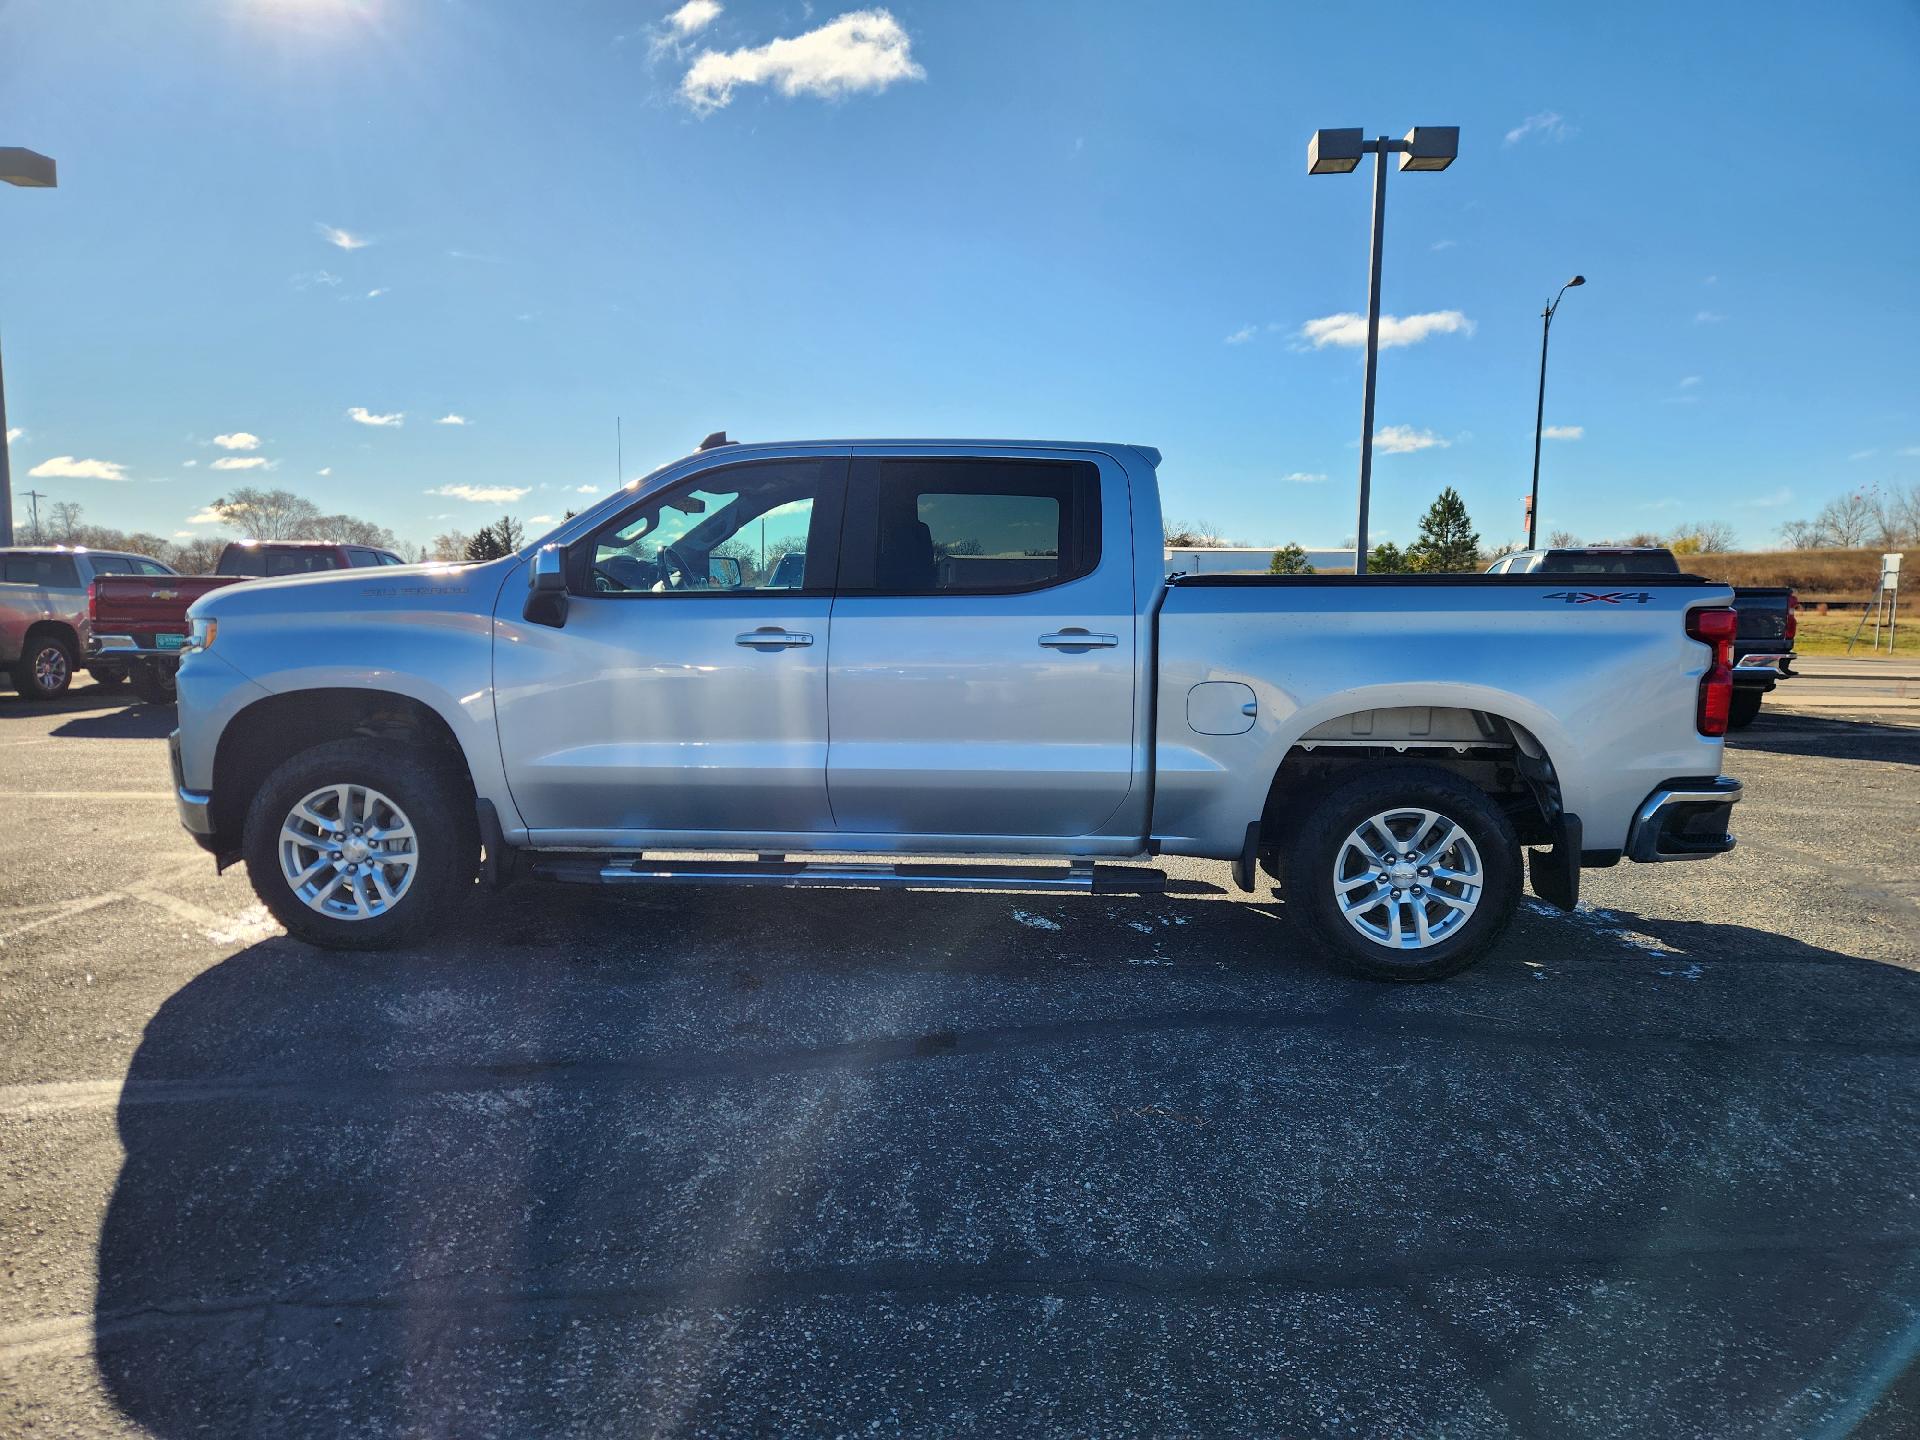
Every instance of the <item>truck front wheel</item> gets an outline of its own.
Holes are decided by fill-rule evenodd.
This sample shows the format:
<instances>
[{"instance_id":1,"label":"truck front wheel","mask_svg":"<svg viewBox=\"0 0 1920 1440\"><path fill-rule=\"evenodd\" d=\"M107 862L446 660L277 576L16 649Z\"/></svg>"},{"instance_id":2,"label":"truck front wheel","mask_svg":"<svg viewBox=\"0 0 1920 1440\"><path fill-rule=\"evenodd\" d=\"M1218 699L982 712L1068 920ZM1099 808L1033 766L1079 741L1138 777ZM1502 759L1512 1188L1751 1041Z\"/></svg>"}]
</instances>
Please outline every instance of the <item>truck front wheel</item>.
<instances>
[{"instance_id":1,"label":"truck front wheel","mask_svg":"<svg viewBox=\"0 0 1920 1440\"><path fill-rule=\"evenodd\" d=\"M1512 920L1521 890L1520 844L1506 816L1481 790L1446 770L1408 763L1362 774L1328 792L1303 823L1287 850L1288 904L1298 908L1345 969L1370 979L1413 981L1445 978L1468 968L1494 944Z\"/></svg>"},{"instance_id":2,"label":"truck front wheel","mask_svg":"<svg viewBox=\"0 0 1920 1440\"><path fill-rule=\"evenodd\" d=\"M425 935L474 884L480 845L472 801L461 776L447 759L421 747L352 739L327 743L294 756L272 771L257 793L245 821L243 848L250 880L266 908L294 937L326 948L372 950L408 944Z\"/></svg>"}]
</instances>

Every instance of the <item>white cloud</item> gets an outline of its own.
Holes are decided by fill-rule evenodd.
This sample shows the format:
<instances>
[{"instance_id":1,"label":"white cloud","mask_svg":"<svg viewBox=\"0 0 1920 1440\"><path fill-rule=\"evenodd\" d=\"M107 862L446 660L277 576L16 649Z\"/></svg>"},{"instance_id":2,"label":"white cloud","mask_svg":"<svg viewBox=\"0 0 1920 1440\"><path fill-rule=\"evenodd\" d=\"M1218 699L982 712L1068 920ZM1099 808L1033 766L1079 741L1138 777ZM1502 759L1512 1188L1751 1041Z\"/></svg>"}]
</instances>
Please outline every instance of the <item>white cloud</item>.
<instances>
[{"instance_id":1,"label":"white cloud","mask_svg":"<svg viewBox=\"0 0 1920 1440\"><path fill-rule=\"evenodd\" d=\"M194 515L187 517L186 523L190 525L218 525L226 523L226 517L217 513L210 507L205 507Z\"/></svg>"},{"instance_id":2,"label":"white cloud","mask_svg":"<svg viewBox=\"0 0 1920 1440\"><path fill-rule=\"evenodd\" d=\"M591 484L582 484L576 488L576 493L587 495L599 494L599 487Z\"/></svg>"},{"instance_id":3,"label":"white cloud","mask_svg":"<svg viewBox=\"0 0 1920 1440\"><path fill-rule=\"evenodd\" d=\"M1702 378L1698 375L1688 375L1681 378L1678 383L1680 388L1685 389L1696 387L1702 383Z\"/></svg>"},{"instance_id":4,"label":"white cloud","mask_svg":"<svg viewBox=\"0 0 1920 1440\"><path fill-rule=\"evenodd\" d=\"M729 105L736 86L769 84L786 96L813 95L831 99L858 92L883 90L897 81L924 79L925 71L910 58L910 36L886 9L852 11L801 35L729 52L704 51L681 79L681 95L696 111L709 112Z\"/></svg>"},{"instance_id":5,"label":"white cloud","mask_svg":"<svg viewBox=\"0 0 1920 1440\"><path fill-rule=\"evenodd\" d=\"M1409 453L1431 448L1448 448L1452 442L1427 430L1417 430L1407 425L1392 425L1380 427L1374 434L1374 446L1385 453Z\"/></svg>"},{"instance_id":6,"label":"white cloud","mask_svg":"<svg viewBox=\"0 0 1920 1440\"><path fill-rule=\"evenodd\" d=\"M675 34L682 37L693 35L711 24L722 12L723 6L715 0L686 0L686 2L666 17L666 23Z\"/></svg>"},{"instance_id":7,"label":"white cloud","mask_svg":"<svg viewBox=\"0 0 1920 1440\"><path fill-rule=\"evenodd\" d=\"M108 462L95 459L77 459L70 455L63 455L45 461L26 472L32 478L64 478L121 481L129 479L125 472L125 465L118 462Z\"/></svg>"},{"instance_id":8,"label":"white cloud","mask_svg":"<svg viewBox=\"0 0 1920 1440\"><path fill-rule=\"evenodd\" d=\"M257 449L262 444L260 437L249 432L239 431L226 434L216 435L211 443L223 449L249 451Z\"/></svg>"},{"instance_id":9,"label":"white cloud","mask_svg":"<svg viewBox=\"0 0 1920 1440\"><path fill-rule=\"evenodd\" d=\"M1543 139L1558 141L1565 139L1573 132L1558 112L1543 112L1528 117L1518 126L1505 133L1504 144L1511 147L1533 134Z\"/></svg>"},{"instance_id":10,"label":"white cloud","mask_svg":"<svg viewBox=\"0 0 1920 1440\"><path fill-rule=\"evenodd\" d=\"M440 425L459 426L467 426L470 422L463 416L451 412L433 422Z\"/></svg>"},{"instance_id":11,"label":"white cloud","mask_svg":"<svg viewBox=\"0 0 1920 1440\"><path fill-rule=\"evenodd\" d=\"M1861 461L1875 457L1878 453L1877 449L1870 448L1852 452L1848 458L1852 461Z\"/></svg>"},{"instance_id":12,"label":"white cloud","mask_svg":"<svg viewBox=\"0 0 1920 1440\"><path fill-rule=\"evenodd\" d=\"M1449 310L1400 317L1381 315L1378 344L1382 349L1415 344L1435 334L1473 333L1474 325L1461 311ZM1329 346L1365 346L1367 334L1367 318L1357 313L1341 313L1307 321L1297 335L1317 349Z\"/></svg>"},{"instance_id":13,"label":"white cloud","mask_svg":"<svg viewBox=\"0 0 1920 1440\"><path fill-rule=\"evenodd\" d=\"M551 515L542 514L529 517L526 523L531 524L552 524L556 518Z\"/></svg>"},{"instance_id":14,"label":"white cloud","mask_svg":"<svg viewBox=\"0 0 1920 1440\"><path fill-rule=\"evenodd\" d=\"M368 247L372 242L364 236L356 235L342 228L316 223L316 229L328 243L346 252Z\"/></svg>"},{"instance_id":15,"label":"white cloud","mask_svg":"<svg viewBox=\"0 0 1920 1440\"><path fill-rule=\"evenodd\" d=\"M1902 457L1920 457L1920 445L1915 445L1902 448L1895 453Z\"/></svg>"},{"instance_id":16,"label":"white cloud","mask_svg":"<svg viewBox=\"0 0 1920 1440\"><path fill-rule=\"evenodd\" d=\"M1709 274L1704 277L1702 283L1709 286L1716 285L1719 278L1717 274Z\"/></svg>"},{"instance_id":17,"label":"white cloud","mask_svg":"<svg viewBox=\"0 0 1920 1440\"><path fill-rule=\"evenodd\" d=\"M25 433L22 427L11 427L6 432L6 440L9 444L21 438Z\"/></svg>"},{"instance_id":18,"label":"white cloud","mask_svg":"<svg viewBox=\"0 0 1920 1440\"><path fill-rule=\"evenodd\" d=\"M245 471L269 466L270 462L263 457L253 456L244 457L232 456L225 456L212 461L211 469L221 471Z\"/></svg>"},{"instance_id":19,"label":"white cloud","mask_svg":"<svg viewBox=\"0 0 1920 1440\"><path fill-rule=\"evenodd\" d=\"M1249 324L1242 327L1225 337L1225 343L1229 345L1237 345L1246 343L1254 337L1258 328Z\"/></svg>"},{"instance_id":20,"label":"white cloud","mask_svg":"<svg viewBox=\"0 0 1920 1440\"><path fill-rule=\"evenodd\" d=\"M328 477L333 473L331 465L317 469L316 474L321 477Z\"/></svg>"},{"instance_id":21,"label":"white cloud","mask_svg":"<svg viewBox=\"0 0 1920 1440\"><path fill-rule=\"evenodd\" d=\"M438 495L478 503L507 503L519 500L529 492L531 487L491 486L479 486L467 484L449 484L424 491L430 495Z\"/></svg>"},{"instance_id":22,"label":"white cloud","mask_svg":"<svg viewBox=\"0 0 1920 1440\"><path fill-rule=\"evenodd\" d=\"M1457 247L1458 242L1452 239L1443 239L1433 242L1428 249L1437 252Z\"/></svg>"},{"instance_id":23,"label":"white cloud","mask_svg":"<svg viewBox=\"0 0 1920 1440\"><path fill-rule=\"evenodd\" d=\"M1322 483L1328 478L1325 473L1313 472L1292 472L1280 477L1284 483L1299 483L1303 484Z\"/></svg>"},{"instance_id":24,"label":"white cloud","mask_svg":"<svg viewBox=\"0 0 1920 1440\"><path fill-rule=\"evenodd\" d=\"M349 418L363 425L379 427L398 427L404 423L404 412L376 414L361 406L352 406L345 412Z\"/></svg>"},{"instance_id":25,"label":"white cloud","mask_svg":"<svg viewBox=\"0 0 1920 1440\"><path fill-rule=\"evenodd\" d=\"M182 462L182 468L194 468L198 466L200 462L196 459L190 459Z\"/></svg>"},{"instance_id":26,"label":"white cloud","mask_svg":"<svg viewBox=\"0 0 1920 1440\"><path fill-rule=\"evenodd\" d=\"M1793 498L1793 492L1789 487L1782 486L1765 495L1751 497L1740 503L1746 506L1758 508L1777 508L1788 504Z\"/></svg>"},{"instance_id":27,"label":"white cloud","mask_svg":"<svg viewBox=\"0 0 1920 1440\"><path fill-rule=\"evenodd\" d=\"M317 285L336 286L342 283L341 277L323 269L311 272L305 272L291 276L291 283L297 290L305 290Z\"/></svg>"},{"instance_id":28,"label":"white cloud","mask_svg":"<svg viewBox=\"0 0 1920 1440\"><path fill-rule=\"evenodd\" d=\"M194 538L193 532L189 530L177 530L173 532L173 538L179 539L186 538Z\"/></svg>"},{"instance_id":29,"label":"white cloud","mask_svg":"<svg viewBox=\"0 0 1920 1440\"><path fill-rule=\"evenodd\" d=\"M379 297L389 293L391 287L377 287L368 291L365 298L370 299Z\"/></svg>"},{"instance_id":30,"label":"white cloud","mask_svg":"<svg viewBox=\"0 0 1920 1440\"><path fill-rule=\"evenodd\" d=\"M1545 439L1566 440L1581 440L1584 436L1584 426L1575 425L1565 426L1555 425L1544 426L1542 434Z\"/></svg>"},{"instance_id":31,"label":"white cloud","mask_svg":"<svg viewBox=\"0 0 1920 1440\"><path fill-rule=\"evenodd\" d=\"M1717 324L1722 322L1726 319L1726 315L1704 309L1695 313L1694 324Z\"/></svg>"}]
</instances>

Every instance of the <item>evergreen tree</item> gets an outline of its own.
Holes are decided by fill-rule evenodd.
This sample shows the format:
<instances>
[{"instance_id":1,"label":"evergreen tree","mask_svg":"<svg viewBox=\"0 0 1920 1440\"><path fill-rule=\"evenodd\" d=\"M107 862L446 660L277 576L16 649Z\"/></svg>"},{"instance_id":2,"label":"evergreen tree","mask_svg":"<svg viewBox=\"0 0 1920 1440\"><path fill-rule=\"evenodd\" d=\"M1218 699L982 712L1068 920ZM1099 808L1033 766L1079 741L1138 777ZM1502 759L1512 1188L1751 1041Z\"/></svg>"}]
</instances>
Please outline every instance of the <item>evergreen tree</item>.
<instances>
[{"instance_id":1,"label":"evergreen tree","mask_svg":"<svg viewBox=\"0 0 1920 1440\"><path fill-rule=\"evenodd\" d=\"M1467 509L1457 491L1450 485L1442 491L1421 521L1419 538L1409 547L1406 558L1411 569L1429 573L1470 573L1478 567L1479 535L1473 531Z\"/></svg>"},{"instance_id":2,"label":"evergreen tree","mask_svg":"<svg viewBox=\"0 0 1920 1440\"><path fill-rule=\"evenodd\" d=\"M1311 575L1317 572L1309 562L1304 548L1290 542L1274 553L1270 565L1270 573L1278 575Z\"/></svg>"},{"instance_id":3,"label":"evergreen tree","mask_svg":"<svg viewBox=\"0 0 1920 1440\"><path fill-rule=\"evenodd\" d=\"M1389 541L1383 541L1372 548L1368 556L1368 572L1374 574L1388 574L1405 573L1408 568L1406 558L1395 544Z\"/></svg>"}]
</instances>

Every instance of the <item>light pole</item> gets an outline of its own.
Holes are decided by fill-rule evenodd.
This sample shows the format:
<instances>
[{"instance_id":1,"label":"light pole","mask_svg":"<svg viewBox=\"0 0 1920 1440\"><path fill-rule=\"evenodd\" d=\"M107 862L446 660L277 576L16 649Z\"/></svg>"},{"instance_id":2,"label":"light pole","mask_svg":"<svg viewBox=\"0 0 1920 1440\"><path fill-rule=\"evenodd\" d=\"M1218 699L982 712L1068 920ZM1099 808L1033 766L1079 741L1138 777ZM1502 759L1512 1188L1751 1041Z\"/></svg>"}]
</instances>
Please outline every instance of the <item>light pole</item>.
<instances>
[{"instance_id":1,"label":"light pole","mask_svg":"<svg viewBox=\"0 0 1920 1440\"><path fill-rule=\"evenodd\" d=\"M1400 141L1385 135L1366 141L1361 128L1317 130L1309 142L1309 175L1351 173L1366 153L1375 157L1369 273L1368 312L1356 547L1356 575L1366 574L1369 502L1373 441L1387 154L1400 154L1399 169L1419 172L1445 170L1457 156L1458 126L1416 126Z\"/></svg>"},{"instance_id":2,"label":"light pole","mask_svg":"<svg viewBox=\"0 0 1920 1440\"><path fill-rule=\"evenodd\" d=\"M1551 322L1559 304L1567 289L1582 286L1586 283L1583 275L1577 274L1562 286L1553 301L1543 310L1543 334L1539 386L1536 414L1536 432L1534 450L1532 480L1527 516L1527 532L1526 549L1535 549L1538 518L1539 479L1547 356Z\"/></svg>"},{"instance_id":3,"label":"light pole","mask_svg":"<svg viewBox=\"0 0 1920 1440\"><path fill-rule=\"evenodd\" d=\"M0 180L16 186L31 188L51 188L57 185L56 164L51 158L17 147L0 147ZM0 364L0 547L13 544L12 494L4 394L4 368Z\"/></svg>"}]
</instances>

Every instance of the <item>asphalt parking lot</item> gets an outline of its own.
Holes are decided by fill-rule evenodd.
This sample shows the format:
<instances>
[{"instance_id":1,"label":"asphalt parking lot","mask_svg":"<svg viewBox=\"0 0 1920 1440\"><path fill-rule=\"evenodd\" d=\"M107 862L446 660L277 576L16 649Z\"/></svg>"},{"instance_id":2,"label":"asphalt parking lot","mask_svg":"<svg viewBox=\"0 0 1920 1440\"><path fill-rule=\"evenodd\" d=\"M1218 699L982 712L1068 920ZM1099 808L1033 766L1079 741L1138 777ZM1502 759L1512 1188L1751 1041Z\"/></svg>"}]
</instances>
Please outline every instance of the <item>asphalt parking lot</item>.
<instances>
[{"instance_id":1,"label":"asphalt parking lot","mask_svg":"<svg viewBox=\"0 0 1920 1440\"><path fill-rule=\"evenodd\" d=\"M382 957L319 955L279 936L236 869L221 877L175 826L162 742L172 715L87 690L52 708L0 701L0 1434L270 1436L990 1433L1446 1436L1914 1435L1920 1427L1920 740L1910 714L1764 715L1728 757L1747 787L1736 852L1718 863L1589 871L1579 915L1526 910L1490 962L1440 987L1383 987L1343 979L1299 936L1277 895L1231 892L1224 865L1173 865L1178 891L1148 898L677 890L643 894L533 886L484 897L432 948Z\"/></svg>"}]
</instances>

